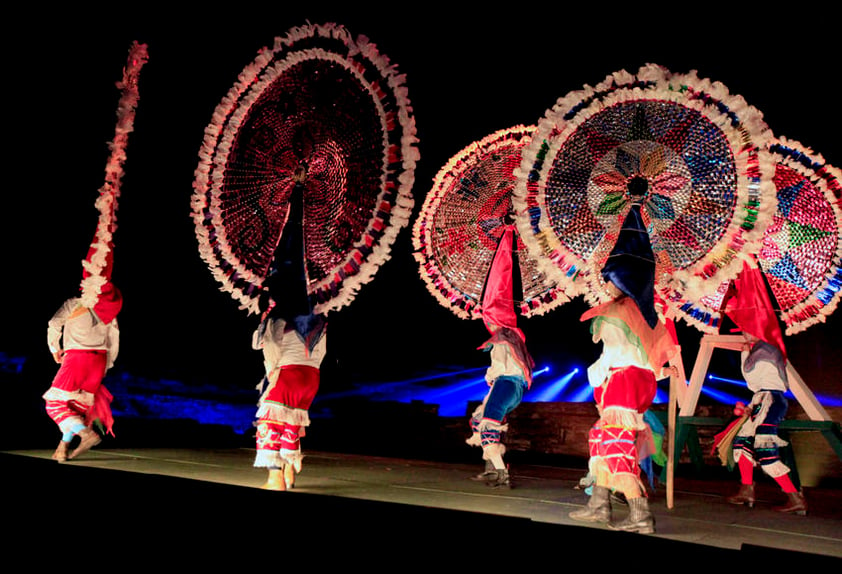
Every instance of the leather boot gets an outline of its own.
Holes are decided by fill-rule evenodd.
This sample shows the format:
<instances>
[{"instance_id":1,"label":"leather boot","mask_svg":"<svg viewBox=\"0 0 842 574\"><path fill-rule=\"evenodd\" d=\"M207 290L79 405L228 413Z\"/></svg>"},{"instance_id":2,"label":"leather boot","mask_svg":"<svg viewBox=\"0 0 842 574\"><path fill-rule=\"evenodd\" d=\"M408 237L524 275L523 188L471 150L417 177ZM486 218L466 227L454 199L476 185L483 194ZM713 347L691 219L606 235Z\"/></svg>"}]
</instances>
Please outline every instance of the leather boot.
<instances>
[{"instance_id":1,"label":"leather boot","mask_svg":"<svg viewBox=\"0 0 842 574\"><path fill-rule=\"evenodd\" d=\"M651 534L655 532L655 520L648 507L648 499L642 496L636 498L628 499L629 509L629 514L624 520L617 522L612 522L607 525L612 529L627 532L635 532L645 534Z\"/></svg>"},{"instance_id":2,"label":"leather boot","mask_svg":"<svg viewBox=\"0 0 842 574\"><path fill-rule=\"evenodd\" d=\"M284 477L284 468L281 467L269 469L267 481L261 488L265 490L282 491L287 491L286 484Z\"/></svg>"},{"instance_id":3,"label":"leather boot","mask_svg":"<svg viewBox=\"0 0 842 574\"><path fill-rule=\"evenodd\" d=\"M803 493L799 491L794 493L787 493L788 500L786 505L774 507L773 510L786 513L792 513L803 516L807 514L807 504Z\"/></svg>"},{"instance_id":4,"label":"leather boot","mask_svg":"<svg viewBox=\"0 0 842 574\"><path fill-rule=\"evenodd\" d=\"M739 491L734 495L727 497L727 501L732 504L744 504L750 508L753 508L756 500L755 497L755 489L754 484L741 484Z\"/></svg>"},{"instance_id":5,"label":"leather boot","mask_svg":"<svg viewBox=\"0 0 842 574\"><path fill-rule=\"evenodd\" d=\"M471 477L471 480L486 482L490 480L495 480L497 476L497 473L491 461L485 460L485 466L484 471L481 473Z\"/></svg>"},{"instance_id":6,"label":"leather boot","mask_svg":"<svg viewBox=\"0 0 842 574\"><path fill-rule=\"evenodd\" d=\"M591 496L586 506L582 509L570 512L569 517L573 519L588 522L600 522L605 523L610 522L611 518L610 489L602 486L594 486L592 490Z\"/></svg>"},{"instance_id":7,"label":"leather boot","mask_svg":"<svg viewBox=\"0 0 842 574\"><path fill-rule=\"evenodd\" d=\"M68 457L68 453L69 443L64 441L60 441L53 455L52 454L52 459L59 462L63 462L67 461Z\"/></svg>"},{"instance_id":8,"label":"leather boot","mask_svg":"<svg viewBox=\"0 0 842 574\"><path fill-rule=\"evenodd\" d=\"M494 472L494 478L487 481L486 484L493 488L504 488L508 489L512 487L510 474L506 468L503 469L496 469Z\"/></svg>"},{"instance_id":9,"label":"leather boot","mask_svg":"<svg viewBox=\"0 0 842 574\"><path fill-rule=\"evenodd\" d=\"M288 491L294 487L296 475L295 470L292 464L288 464L284 466L283 475L286 488Z\"/></svg>"},{"instance_id":10,"label":"leather boot","mask_svg":"<svg viewBox=\"0 0 842 574\"><path fill-rule=\"evenodd\" d=\"M79 432L80 442L78 446L68 455L68 459L73 459L89 450L100 443L102 439L97 432L90 428L86 428Z\"/></svg>"}]
</instances>

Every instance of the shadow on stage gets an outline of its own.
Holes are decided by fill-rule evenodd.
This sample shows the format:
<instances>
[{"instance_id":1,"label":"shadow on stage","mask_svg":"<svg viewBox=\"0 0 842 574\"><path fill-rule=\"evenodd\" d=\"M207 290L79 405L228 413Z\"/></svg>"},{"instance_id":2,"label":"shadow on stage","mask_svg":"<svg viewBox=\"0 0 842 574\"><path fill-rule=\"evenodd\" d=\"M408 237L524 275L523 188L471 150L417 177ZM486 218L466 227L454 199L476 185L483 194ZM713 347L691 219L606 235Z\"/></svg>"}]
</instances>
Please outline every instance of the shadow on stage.
<instances>
[{"instance_id":1,"label":"shadow on stage","mask_svg":"<svg viewBox=\"0 0 842 574\"><path fill-rule=\"evenodd\" d=\"M664 539L659 537L540 522L527 518L303 492L280 493L254 488L154 474L105 469L1 452L4 504L4 556L27 556L39 562L57 559L57 553L80 557L82 561L115 560L124 565L157 565L167 568L175 565L248 566L264 561L301 566L347 565L356 566L431 567L438 572L473 566L484 569L490 563L525 566L552 563L561 568L570 559L581 566L592 560L618 559L619 563L646 563L645 567L657 567L662 560L703 561L708 567L751 561L797 560L802 566L836 559L751 545L733 550Z\"/></svg>"}]
</instances>

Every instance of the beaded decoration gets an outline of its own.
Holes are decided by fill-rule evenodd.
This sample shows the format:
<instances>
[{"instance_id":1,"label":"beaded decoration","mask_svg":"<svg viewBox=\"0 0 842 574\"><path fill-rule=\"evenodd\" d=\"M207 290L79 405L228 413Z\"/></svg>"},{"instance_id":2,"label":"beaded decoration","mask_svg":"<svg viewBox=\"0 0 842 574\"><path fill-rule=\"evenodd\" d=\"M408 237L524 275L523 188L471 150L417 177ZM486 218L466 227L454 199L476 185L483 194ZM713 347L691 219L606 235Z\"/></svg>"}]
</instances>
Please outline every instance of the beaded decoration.
<instances>
[{"instance_id":1,"label":"beaded decoration","mask_svg":"<svg viewBox=\"0 0 842 574\"><path fill-rule=\"evenodd\" d=\"M481 319L483 289L508 218L513 216L511 195L515 182L513 171L520 162L522 149L530 140L535 127L519 125L493 133L469 145L449 159L436 175L413 227L414 256L419 264L419 272L427 287L439 303L462 319ZM515 246L516 260L521 292L513 303L519 314L526 316L544 313L570 299L538 269L537 262L529 256L521 239L517 238Z\"/></svg>"},{"instance_id":2,"label":"beaded decoration","mask_svg":"<svg viewBox=\"0 0 842 574\"><path fill-rule=\"evenodd\" d=\"M271 303L264 284L289 211L289 197L294 186L303 185L304 207L303 221L307 286L316 313L326 313L351 303L360 287L372 279L379 266L390 257L389 252L400 230L408 224L414 203L411 194L417 157L415 123L402 74L364 35L353 39L344 27L331 23L296 27L259 52L218 105L205 132L193 188L192 213L200 254L221 286L249 313L263 313Z\"/></svg>"},{"instance_id":3,"label":"beaded decoration","mask_svg":"<svg viewBox=\"0 0 842 574\"><path fill-rule=\"evenodd\" d=\"M769 286L779 318L783 322L786 335L792 335L826 319L835 309L839 301L842 282L842 171L827 163L823 157L801 143L781 136L771 140L769 149L776 161L774 180L777 196L775 214L764 235L762 244L755 256ZM696 301L675 290L664 294L686 321L704 332L717 333L722 320L719 310L729 282L724 282Z\"/></svg>"},{"instance_id":4,"label":"beaded decoration","mask_svg":"<svg viewBox=\"0 0 842 574\"><path fill-rule=\"evenodd\" d=\"M568 291L581 292L592 306L611 298L599 273L615 244L623 221L632 205L639 204L656 260L655 287L675 285L694 297L710 292L710 287L739 273L738 252L757 249L774 208L773 163L766 147L771 134L759 111L719 83L700 78L694 72L676 75L657 65L646 65L633 75L621 70L594 88L586 86L559 99L539 123L531 143L525 148L512 200L519 215L518 227L530 252L542 262L541 268Z\"/></svg>"}]
</instances>

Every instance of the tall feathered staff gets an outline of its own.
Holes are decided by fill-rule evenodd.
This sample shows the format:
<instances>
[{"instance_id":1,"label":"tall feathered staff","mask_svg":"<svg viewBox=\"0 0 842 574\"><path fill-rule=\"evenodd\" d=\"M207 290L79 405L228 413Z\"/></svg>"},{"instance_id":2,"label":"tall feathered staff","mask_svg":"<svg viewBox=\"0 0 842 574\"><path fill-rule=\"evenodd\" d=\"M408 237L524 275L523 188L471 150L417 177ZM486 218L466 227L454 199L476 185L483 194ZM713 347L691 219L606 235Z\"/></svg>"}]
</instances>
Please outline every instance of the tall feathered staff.
<instances>
[{"instance_id":1,"label":"tall feathered staff","mask_svg":"<svg viewBox=\"0 0 842 574\"><path fill-rule=\"evenodd\" d=\"M103 289L109 290L110 286L113 257L113 235L116 229L116 214L129 135L133 131L136 108L139 100L138 81L141 69L148 59L147 45L134 42L131 46L122 79L117 85L122 91L117 110L117 121L114 138L109 145L111 152L106 165L105 183L100 189L95 205L99 212L95 234L87 256L83 263L83 279L81 285L81 295L82 303L85 307L92 308L103 294Z\"/></svg>"}]
</instances>

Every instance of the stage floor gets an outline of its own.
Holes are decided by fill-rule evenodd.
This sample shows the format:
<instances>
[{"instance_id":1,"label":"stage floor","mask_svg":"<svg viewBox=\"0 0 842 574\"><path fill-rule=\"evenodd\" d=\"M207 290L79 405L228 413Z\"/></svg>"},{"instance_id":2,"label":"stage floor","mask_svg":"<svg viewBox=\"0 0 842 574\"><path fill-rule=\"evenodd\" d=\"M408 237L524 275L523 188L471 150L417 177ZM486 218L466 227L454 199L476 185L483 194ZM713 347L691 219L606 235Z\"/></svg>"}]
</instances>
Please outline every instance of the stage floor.
<instances>
[{"instance_id":1,"label":"stage floor","mask_svg":"<svg viewBox=\"0 0 842 574\"><path fill-rule=\"evenodd\" d=\"M3 517L18 540L6 549L22 549L35 540L48 541L58 536L57 524L69 526L83 520L95 538L115 552L125 545L146 558L156 551L181 552L186 564L191 561L195 539L217 551L264 552L276 545L308 546L319 560L338 558L330 552L345 545L363 551L370 562L391 552L454 551L480 542L511 556L525 551L534 556L627 547L710 558L749 553L774 559L779 556L822 561L842 558L842 496L837 489L807 489L811 512L806 516L782 515L771 508L784 500L774 484L759 484L756 508L730 505L722 497L734 491L737 483L676 477L673 508L667 508L664 487L657 488L650 501L658 529L654 535L616 533L601 525L590 525L568 519L568 513L586 504L586 495L576 487L583 473L579 468L533 465L512 466L513 488L497 490L470 480L482 465L309 451L294 488L284 493L261 490L266 471L252 467L254 449L95 448L72 462L52 462L50 450L16 450L1 452L4 497L11 502ZM480 561L481 552L475 548L470 555ZM621 506L614 510L620 516L627 510Z\"/></svg>"}]
</instances>

